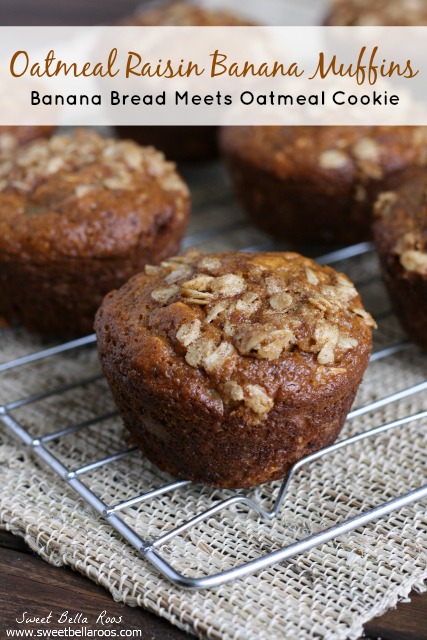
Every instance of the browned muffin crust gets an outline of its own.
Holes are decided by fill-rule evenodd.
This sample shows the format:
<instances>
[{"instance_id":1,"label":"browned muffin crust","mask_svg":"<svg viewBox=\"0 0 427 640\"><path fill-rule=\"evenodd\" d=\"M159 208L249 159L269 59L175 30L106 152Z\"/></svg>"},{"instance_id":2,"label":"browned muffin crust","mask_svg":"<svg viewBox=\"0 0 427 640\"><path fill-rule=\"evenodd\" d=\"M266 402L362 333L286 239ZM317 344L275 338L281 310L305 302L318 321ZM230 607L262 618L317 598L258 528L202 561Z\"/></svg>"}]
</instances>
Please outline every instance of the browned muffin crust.
<instances>
[{"instance_id":1,"label":"browned muffin crust","mask_svg":"<svg viewBox=\"0 0 427 640\"><path fill-rule=\"evenodd\" d=\"M51 126L0 126L0 157L6 154L7 155L15 150L19 147L39 138L48 138L53 132L55 127Z\"/></svg>"},{"instance_id":2,"label":"browned muffin crust","mask_svg":"<svg viewBox=\"0 0 427 640\"><path fill-rule=\"evenodd\" d=\"M373 319L363 308L359 296L348 278L295 253L228 253L204 255L193 251L162 263L160 267L148 267L117 291L106 295L95 321L101 363L126 426L145 455L162 469L180 477L224 487L245 487L283 477L296 460L332 442L340 431L369 359Z\"/></svg>"},{"instance_id":3,"label":"browned muffin crust","mask_svg":"<svg viewBox=\"0 0 427 640\"><path fill-rule=\"evenodd\" d=\"M0 313L10 320L18 320L25 326L42 334L63 336L83 334L91 331L95 312L105 294L122 283L149 263L156 263L177 250L188 218L189 202L188 190L170 163L165 162L163 155L151 148L143 148L130 141L123 142L102 138L93 132L80 131L74 136L58 136L48 140L36 141L12 154L0 164L0 276L2 280L2 295L0 299Z\"/></svg>"},{"instance_id":4,"label":"browned muffin crust","mask_svg":"<svg viewBox=\"0 0 427 640\"><path fill-rule=\"evenodd\" d=\"M379 254L385 282L396 313L411 340L416 342L427 351L427 181L427 174L423 171L414 171L396 190L385 192L380 195L375 205L374 237Z\"/></svg>"},{"instance_id":5,"label":"browned muffin crust","mask_svg":"<svg viewBox=\"0 0 427 640\"><path fill-rule=\"evenodd\" d=\"M373 203L380 192L392 188L395 181L409 167L427 164L427 127L331 127L223 127L221 134L221 147L237 193L253 222L276 237L296 243L334 242L349 244L370 238L371 212Z\"/></svg>"},{"instance_id":6,"label":"browned muffin crust","mask_svg":"<svg viewBox=\"0 0 427 640\"><path fill-rule=\"evenodd\" d=\"M325 24L329 26L421 26L427 25L427 3L423 0L377 0L373 3L372 0L334 0L327 18Z\"/></svg>"},{"instance_id":7,"label":"browned muffin crust","mask_svg":"<svg viewBox=\"0 0 427 640\"><path fill-rule=\"evenodd\" d=\"M152 145L164 152L167 158L178 161L209 160L218 157L218 126L153 126L149 127L139 126L121 126L116 128L120 137L131 138L142 144ZM171 2L135 14L120 21L120 25L133 26L246 26L254 23L242 19L228 11L220 10L209 10L184 2Z\"/></svg>"}]
</instances>

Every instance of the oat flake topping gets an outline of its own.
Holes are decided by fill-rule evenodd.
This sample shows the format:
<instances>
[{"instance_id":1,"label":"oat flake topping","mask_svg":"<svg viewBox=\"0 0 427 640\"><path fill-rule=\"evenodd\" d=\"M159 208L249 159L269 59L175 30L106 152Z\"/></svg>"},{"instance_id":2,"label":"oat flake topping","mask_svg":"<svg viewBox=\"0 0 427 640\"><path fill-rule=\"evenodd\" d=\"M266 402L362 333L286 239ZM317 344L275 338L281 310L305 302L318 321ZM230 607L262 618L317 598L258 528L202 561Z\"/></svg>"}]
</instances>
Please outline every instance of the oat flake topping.
<instances>
[{"instance_id":1,"label":"oat flake topping","mask_svg":"<svg viewBox=\"0 0 427 640\"><path fill-rule=\"evenodd\" d=\"M347 277L294 253L270 254L245 254L245 258L233 263L232 254L219 254L208 256L190 250L182 256L170 259L157 267L147 267L146 274L153 277L152 302L158 318L159 307L163 307L165 315L169 306L175 304L185 311L186 320L177 327L174 336L169 333L169 338L191 367L199 368L214 376L227 366L231 371L241 357L272 361L282 357L291 357L295 350L315 356L319 368L337 367L345 353L357 347L358 341L350 334L352 322L362 322L369 326L375 326L373 319L362 307L357 291ZM221 394L224 403L231 406L242 403L262 419L273 407L273 400L261 385L238 385L231 377L223 386ZM233 264L240 266L234 271L229 270Z\"/></svg>"},{"instance_id":2,"label":"oat flake topping","mask_svg":"<svg viewBox=\"0 0 427 640\"><path fill-rule=\"evenodd\" d=\"M73 136L64 135L55 136L48 140L38 139L9 156L4 150L0 164L0 192L13 190L30 194L44 181L55 174L61 174L62 178L67 180L76 198L80 198L95 190L112 190L137 191L141 189L141 176L150 177L157 180L163 191L176 191L187 195L187 188L175 172L174 164L165 161L163 154L150 147L142 147L129 140L119 141L99 136L95 132L80 130Z\"/></svg>"}]
</instances>

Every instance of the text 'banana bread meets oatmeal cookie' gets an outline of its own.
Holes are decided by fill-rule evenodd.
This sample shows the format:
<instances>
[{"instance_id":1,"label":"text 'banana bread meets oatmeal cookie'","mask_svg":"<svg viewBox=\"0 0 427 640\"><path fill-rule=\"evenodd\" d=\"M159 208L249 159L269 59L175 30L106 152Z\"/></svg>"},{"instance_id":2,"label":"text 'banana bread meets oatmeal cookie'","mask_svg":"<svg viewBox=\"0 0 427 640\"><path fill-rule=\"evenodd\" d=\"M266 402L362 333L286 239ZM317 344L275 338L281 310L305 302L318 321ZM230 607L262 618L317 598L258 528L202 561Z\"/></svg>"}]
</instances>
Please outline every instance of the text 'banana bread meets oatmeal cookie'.
<instances>
[{"instance_id":1,"label":"text 'banana bread meets oatmeal cookie'","mask_svg":"<svg viewBox=\"0 0 427 640\"><path fill-rule=\"evenodd\" d=\"M191 251L135 276L119 290L107 295L97 314L95 326L101 363L117 405L132 438L152 462L176 476L224 487L245 487L283 477L296 460L333 442L342 427L368 362L371 349L371 328L375 323L362 306L359 295L347 277L295 253L229 253L205 255Z\"/></svg>"},{"instance_id":2,"label":"text 'banana bread meets oatmeal cookie'","mask_svg":"<svg viewBox=\"0 0 427 640\"><path fill-rule=\"evenodd\" d=\"M92 332L95 313L105 294L125 282L148 263L157 263L177 251L188 219L189 196L187 187L161 153L151 148L143 148L130 141L121 142L100 137L96 133L82 130L74 136L58 136L48 140L38 140L11 154L0 163L0 275L2 291L0 298L0 314L44 335L70 336Z\"/></svg>"}]
</instances>

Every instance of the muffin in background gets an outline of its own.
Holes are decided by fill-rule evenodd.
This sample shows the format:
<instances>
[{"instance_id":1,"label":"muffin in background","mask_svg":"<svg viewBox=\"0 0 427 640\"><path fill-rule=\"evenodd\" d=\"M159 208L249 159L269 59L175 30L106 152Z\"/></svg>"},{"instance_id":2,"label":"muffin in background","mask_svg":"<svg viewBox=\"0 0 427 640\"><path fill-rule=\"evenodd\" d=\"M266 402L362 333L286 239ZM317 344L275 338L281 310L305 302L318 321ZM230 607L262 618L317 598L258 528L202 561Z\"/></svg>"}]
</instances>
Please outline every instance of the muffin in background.
<instances>
[{"instance_id":1,"label":"muffin in background","mask_svg":"<svg viewBox=\"0 0 427 640\"><path fill-rule=\"evenodd\" d=\"M249 25L248 21L243 22L240 18L231 11L218 9L206 9L190 2L179 1L177 2L165 2L161 3L156 6L140 11L131 16L120 21L120 25L143 26L236 26Z\"/></svg>"},{"instance_id":2,"label":"muffin in background","mask_svg":"<svg viewBox=\"0 0 427 640\"><path fill-rule=\"evenodd\" d=\"M55 128L54 126L4 126L0 126L0 157L6 155L20 147L39 138L47 138L51 136Z\"/></svg>"},{"instance_id":3,"label":"muffin in background","mask_svg":"<svg viewBox=\"0 0 427 640\"><path fill-rule=\"evenodd\" d=\"M221 149L237 195L253 223L277 238L297 244L324 243L353 244L371 238L372 207L379 193L392 188L409 168L427 165L427 127L378 126L362 127L329 126L277 127L224 127L221 131Z\"/></svg>"},{"instance_id":4,"label":"muffin in background","mask_svg":"<svg viewBox=\"0 0 427 640\"><path fill-rule=\"evenodd\" d=\"M422 26L427 25L427 3L423 0L377 0L373 3L372 0L334 0L331 5L325 23L326 26Z\"/></svg>"},{"instance_id":5,"label":"muffin in background","mask_svg":"<svg viewBox=\"0 0 427 640\"><path fill-rule=\"evenodd\" d=\"M134 139L141 144L154 146L164 152L167 158L178 161L187 161L210 160L218 157L218 127L214 126L117 126L117 133L121 137ZM225 10L210 10L202 8L187 2L167 2L139 12L120 21L118 25L125 26L247 26L254 24L246 20L242 19L233 13Z\"/></svg>"},{"instance_id":6,"label":"muffin in background","mask_svg":"<svg viewBox=\"0 0 427 640\"><path fill-rule=\"evenodd\" d=\"M74 336L92 332L96 309L107 292L122 284L149 263L157 263L177 251L188 219L189 207L188 189L176 172L173 164L165 161L163 154L151 148L144 148L131 141L119 141L103 138L93 132L81 130L73 136L56 136L48 140L37 140L10 154L7 161L0 164L0 274L2 293L0 297L0 314L10 321L17 321L27 328L46 336Z\"/></svg>"},{"instance_id":7,"label":"muffin in background","mask_svg":"<svg viewBox=\"0 0 427 640\"><path fill-rule=\"evenodd\" d=\"M347 277L295 253L241 253L203 254L191 251L162 263L159 267L148 267L118 290L108 294L97 313L95 324L100 361L125 425L144 454L160 468L176 476L222 487L247 487L283 477L298 459L333 442L341 429L369 360L373 319L363 308L359 295Z\"/></svg>"},{"instance_id":8,"label":"muffin in background","mask_svg":"<svg viewBox=\"0 0 427 640\"><path fill-rule=\"evenodd\" d=\"M427 352L427 175L426 171L414 171L396 189L380 194L375 206L374 238L379 255L384 279L395 312L410 339Z\"/></svg>"}]
</instances>

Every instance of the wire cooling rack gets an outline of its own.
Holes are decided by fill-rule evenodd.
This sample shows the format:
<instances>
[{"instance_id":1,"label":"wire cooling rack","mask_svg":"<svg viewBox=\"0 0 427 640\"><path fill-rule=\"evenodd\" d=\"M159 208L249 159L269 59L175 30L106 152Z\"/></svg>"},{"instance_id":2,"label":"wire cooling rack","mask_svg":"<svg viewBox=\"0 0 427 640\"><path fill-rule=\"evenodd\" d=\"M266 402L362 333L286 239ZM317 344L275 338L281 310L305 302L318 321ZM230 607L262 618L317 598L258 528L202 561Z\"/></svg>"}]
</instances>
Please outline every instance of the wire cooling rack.
<instances>
[{"instance_id":1,"label":"wire cooling rack","mask_svg":"<svg viewBox=\"0 0 427 640\"><path fill-rule=\"evenodd\" d=\"M386 432L402 429L411 424L427 419L427 410L379 424L373 428L340 441L297 462L276 492L270 508L265 508L262 502L251 497L249 492L235 492L213 503L211 507L195 513L173 528L168 528L160 535L149 539L141 536L123 514L137 506L142 507L164 495L193 488L191 482L183 480L168 482L119 502L108 503L84 481L85 475L121 460L126 460L138 451L133 446L119 451L105 451L102 457L72 469L66 465L52 452L50 445L57 443L70 434L87 430L117 416L117 412L109 411L45 435L35 436L16 416L16 411L45 399L71 392L103 378L101 373L95 373L72 382L65 382L38 393L31 394L0 405L0 419L3 425L31 449L34 455L45 463L99 515L160 572L175 584L191 589L210 588L237 579L293 557L360 527L405 506L427 497L427 485L421 486L304 538L255 558L214 574L190 577L179 571L162 554L163 545L184 534L203 522L207 522L215 515L235 505L244 508L235 510L235 518L247 517L246 512L252 511L267 522L272 519L285 517L283 503L297 471L326 456L332 456L340 449L351 447L363 440L373 440ZM207 228L195 221L192 233L184 240L184 246L202 245L207 242L214 248L218 238L227 238L231 245L236 245L232 235L251 228L243 218L214 214L215 223ZM4 362L0 366L0 375L37 365L41 360L50 363L63 354L78 352L95 346L95 335L50 347ZM346 420L352 421L427 390L427 378L351 411ZM371 254L374 248L368 243L362 243L318 257L317 262L331 265L338 264L342 270L352 259ZM408 350L423 358L410 343L399 342L374 350L370 363L393 357ZM264 250L279 248L274 242L261 237L261 243L237 247L243 251ZM211 207L217 204L219 211L230 197L227 193L221 195L212 187L208 199ZM355 282L359 287L379 278L378 271L365 274L363 282ZM375 316L380 321L390 315L390 310ZM196 194L195 209L199 207Z\"/></svg>"}]
</instances>

